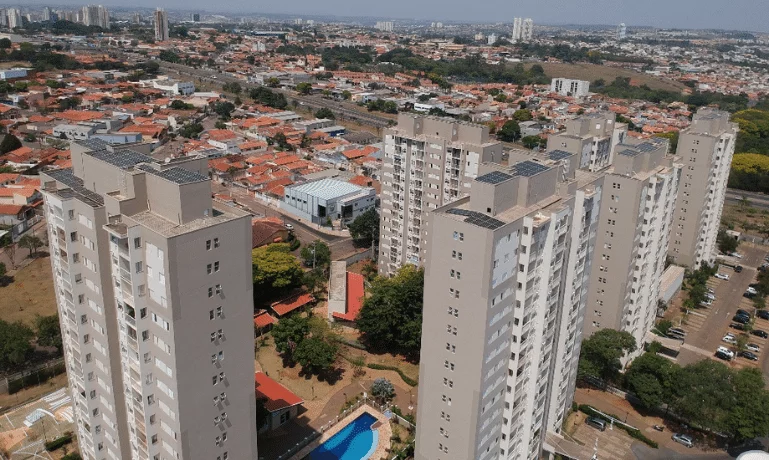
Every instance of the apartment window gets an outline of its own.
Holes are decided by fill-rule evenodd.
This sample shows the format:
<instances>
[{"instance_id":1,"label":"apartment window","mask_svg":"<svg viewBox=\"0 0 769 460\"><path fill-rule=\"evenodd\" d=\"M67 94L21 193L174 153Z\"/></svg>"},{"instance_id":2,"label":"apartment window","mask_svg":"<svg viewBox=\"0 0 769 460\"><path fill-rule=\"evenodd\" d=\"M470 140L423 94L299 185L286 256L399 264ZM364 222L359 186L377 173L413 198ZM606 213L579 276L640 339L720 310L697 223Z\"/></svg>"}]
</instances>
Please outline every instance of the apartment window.
<instances>
[{"instance_id":1,"label":"apartment window","mask_svg":"<svg viewBox=\"0 0 769 460\"><path fill-rule=\"evenodd\" d=\"M222 317L223 315L223 307L219 306L216 310L216 316L218 317Z\"/></svg>"},{"instance_id":2,"label":"apartment window","mask_svg":"<svg viewBox=\"0 0 769 460\"><path fill-rule=\"evenodd\" d=\"M453 270L450 270L450 276L451 278L455 278L455 270L451 269Z\"/></svg>"},{"instance_id":3,"label":"apartment window","mask_svg":"<svg viewBox=\"0 0 769 460\"><path fill-rule=\"evenodd\" d=\"M211 240L207 240L206 243L206 250L211 250L212 246L212 242Z\"/></svg>"},{"instance_id":4,"label":"apartment window","mask_svg":"<svg viewBox=\"0 0 769 460\"><path fill-rule=\"evenodd\" d=\"M156 417L155 414L151 414L149 420L151 425L154 425L156 421Z\"/></svg>"},{"instance_id":5,"label":"apartment window","mask_svg":"<svg viewBox=\"0 0 769 460\"><path fill-rule=\"evenodd\" d=\"M87 353L85 358L87 363L90 363L92 361L92 357L91 353Z\"/></svg>"},{"instance_id":6,"label":"apartment window","mask_svg":"<svg viewBox=\"0 0 769 460\"><path fill-rule=\"evenodd\" d=\"M218 378L215 374L212 378L212 384L215 385L218 383Z\"/></svg>"},{"instance_id":7,"label":"apartment window","mask_svg":"<svg viewBox=\"0 0 769 460\"><path fill-rule=\"evenodd\" d=\"M221 294L222 290L222 288L220 284L216 284L218 285L215 285L215 290L217 295Z\"/></svg>"},{"instance_id":8,"label":"apartment window","mask_svg":"<svg viewBox=\"0 0 769 460\"><path fill-rule=\"evenodd\" d=\"M136 249L141 248L142 245L141 238L137 237L138 238L134 238L134 248Z\"/></svg>"},{"instance_id":9,"label":"apartment window","mask_svg":"<svg viewBox=\"0 0 769 460\"><path fill-rule=\"evenodd\" d=\"M225 378L225 374L224 372L220 372L218 376L219 380L219 382L223 382Z\"/></svg>"},{"instance_id":10,"label":"apartment window","mask_svg":"<svg viewBox=\"0 0 769 460\"><path fill-rule=\"evenodd\" d=\"M214 271L217 272L219 271L220 264L219 261L215 261L217 262L214 262Z\"/></svg>"},{"instance_id":11,"label":"apartment window","mask_svg":"<svg viewBox=\"0 0 769 460\"><path fill-rule=\"evenodd\" d=\"M157 434L153 434L151 437L151 443L154 444L152 445L157 444L158 439Z\"/></svg>"},{"instance_id":12,"label":"apartment window","mask_svg":"<svg viewBox=\"0 0 769 460\"><path fill-rule=\"evenodd\" d=\"M135 263L136 274L137 273L142 273L143 271L143 262L141 261L139 261Z\"/></svg>"},{"instance_id":13,"label":"apartment window","mask_svg":"<svg viewBox=\"0 0 769 460\"><path fill-rule=\"evenodd\" d=\"M92 414L94 417L99 415L99 408L95 408L92 410Z\"/></svg>"},{"instance_id":14,"label":"apartment window","mask_svg":"<svg viewBox=\"0 0 769 460\"><path fill-rule=\"evenodd\" d=\"M141 331L142 341L147 341L149 338L149 331L147 330Z\"/></svg>"},{"instance_id":15,"label":"apartment window","mask_svg":"<svg viewBox=\"0 0 769 460\"><path fill-rule=\"evenodd\" d=\"M78 302L79 304L83 304L85 300L85 295L83 294L79 294L78 297Z\"/></svg>"},{"instance_id":16,"label":"apartment window","mask_svg":"<svg viewBox=\"0 0 769 460\"><path fill-rule=\"evenodd\" d=\"M83 337L83 343L87 343L86 344L90 342L90 335L88 334L84 334Z\"/></svg>"},{"instance_id":17,"label":"apartment window","mask_svg":"<svg viewBox=\"0 0 769 460\"><path fill-rule=\"evenodd\" d=\"M208 289L208 296L209 298L213 297L213 289L214 288L210 287Z\"/></svg>"},{"instance_id":18,"label":"apartment window","mask_svg":"<svg viewBox=\"0 0 769 460\"><path fill-rule=\"evenodd\" d=\"M155 400L154 394L152 394L147 396L147 404L150 405L154 404Z\"/></svg>"},{"instance_id":19,"label":"apartment window","mask_svg":"<svg viewBox=\"0 0 769 460\"><path fill-rule=\"evenodd\" d=\"M209 313L209 318L210 320L214 320L215 317L214 310L210 310Z\"/></svg>"},{"instance_id":20,"label":"apartment window","mask_svg":"<svg viewBox=\"0 0 769 460\"><path fill-rule=\"evenodd\" d=\"M146 317L147 315L147 308L145 307L140 309L140 319L142 319Z\"/></svg>"},{"instance_id":21,"label":"apartment window","mask_svg":"<svg viewBox=\"0 0 769 460\"><path fill-rule=\"evenodd\" d=\"M213 342L215 341L217 336L216 332L212 332L210 335L210 339L212 343Z\"/></svg>"},{"instance_id":22,"label":"apartment window","mask_svg":"<svg viewBox=\"0 0 769 460\"><path fill-rule=\"evenodd\" d=\"M207 274L211 274L213 272L213 268L212 264L207 264L206 270Z\"/></svg>"},{"instance_id":23,"label":"apartment window","mask_svg":"<svg viewBox=\"0 0 769 460\"><path fill-rule=\"evenodd\" d=\"M219 248L220 244L219 242L219 238L214 238L214 248Z\"/></svg>"},{"instance_id":24,"label":"apartment window","mask_svg":"<svg viewBox=\"0 0 769 460\"><path fill-rule=\"evenodd\" d=\"M455 258L456 260L457 255L457 251L455 250L453 250L452 253L452 258Z\"/></svg>"},{"instance_id":25,"label":"apartment window","mask_svg":"<svg viewBox=\"0 0 769 460\"><path fill-rule=\"evenodd\" d=\"M90 399L94 399L96 396L96 390L91 390L90 393Z\"/></svg>"}]
</instances>

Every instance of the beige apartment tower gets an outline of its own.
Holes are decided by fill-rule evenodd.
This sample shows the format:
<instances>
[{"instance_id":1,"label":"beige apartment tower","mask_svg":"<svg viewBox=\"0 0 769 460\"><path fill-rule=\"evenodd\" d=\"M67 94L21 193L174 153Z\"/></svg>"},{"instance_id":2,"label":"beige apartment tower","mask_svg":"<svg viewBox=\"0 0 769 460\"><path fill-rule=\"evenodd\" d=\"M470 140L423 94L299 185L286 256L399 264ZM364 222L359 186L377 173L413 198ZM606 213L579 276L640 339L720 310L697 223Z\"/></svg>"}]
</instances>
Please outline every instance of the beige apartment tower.
<instances>
[{"instance_id":1,"label":"beige apartment tower","mask_svg":"<svg viewBox=\"0 0 769 460\"><path fill-rule=\"evenodd\" d=\"M467 196L472 181L477 175L481 163L501 161L502 145L498 142L490 140L487 126L457 121L453 119L400 113L397 126L385 130L384 139L385 154L382 176L379 273L389 276L404 264L423 265L426 247L424 243L428 213L443 205Z\"/></svg>"},{"instance_id":2,"label":"beige apartment tower","mask_svg":"<svg viewBox=\"0 0 769 460\"><path fill-rule=\"evenodd\" d=\"M112 147L100 141L84 141L71 144L73 168L41 173L49 228L52 260L68 375L81 451L85 459L146 460L175 459L237 460L257 458L256 440L252 318L253 310L250 246L250 216L238 210L213 204L205 158L187 158L160 163L134 150Z\"/></svg>"},{"instance_id":3,"label":"beige apartment tower","mask_svg":"<svg viewBox=\"0 0 769 460\"><path fill-rule=\"evenodd\" d=\"M645 140L628 139L626 143L618 145L612 166L605 171L603 192L594 260L590 277L588 303L584 325L584 336L588 337L600 329L608 328L628 332L634 336L640 353L647 334L653 326L656 316L661 276L665 268L671 226L682 167L668 151L669 146L667 140L653 138Z\"/></svg>"},{"instance_id":4,"label":"beige apartment tower","mask_svg":"<svg viewBox=\"0 0 769 460\"><path fill-rule=\"evenodd\" d=\"M165 10L158 8L154 13L154 21L155 41L165 41L169 39L169 33L168 14Z\"/></svg>"},{"instance_id":5,"label":"beige apartment tower","mask_svg":"<svg viewBox=\"0 0 769 460\"><path fill-rule=\"evenodd\" d=\"M617 123L614 112L598 112L565 121L566 130L548 136L547 151L561 150L577 155L578 168L593 171L598 171L604 169L612 164L614 153L617 145L625 141L629 129L625 123Z\"/></svg>"},{"instance_id":6,"label":"beige apartment tower","mask_svg":"<svg viewBox=\"0 0 769 460\"><path fill-rule=\"evenodd\" d=\"M710 264L714 263L716 251L716 241L738 129L737 124L729 121L729 113L708 108L702 108L694 115L691 126L680 133L677 150L677 155L683 165L681 184L675 208L669 253L676 264L697 268L702 262Z\"/></svg>"},{"instance_id":7,"label":"beige apartment tower","mask_svg":"<svg viewBox=\"0 0 769 460\"><path fill-rule=\"evenodd\" d=\"M431 211L425 238L427 249L416 448L417 460L537 459L546 446L546 433L559 431L573 397L587 294L587 285L600 211L601 181L598 175L576 169L576 155L563 154L514 157L511 153L510 166L479 164L476 178L469 181L470 195Z\"/></svg>"}]
</instances>

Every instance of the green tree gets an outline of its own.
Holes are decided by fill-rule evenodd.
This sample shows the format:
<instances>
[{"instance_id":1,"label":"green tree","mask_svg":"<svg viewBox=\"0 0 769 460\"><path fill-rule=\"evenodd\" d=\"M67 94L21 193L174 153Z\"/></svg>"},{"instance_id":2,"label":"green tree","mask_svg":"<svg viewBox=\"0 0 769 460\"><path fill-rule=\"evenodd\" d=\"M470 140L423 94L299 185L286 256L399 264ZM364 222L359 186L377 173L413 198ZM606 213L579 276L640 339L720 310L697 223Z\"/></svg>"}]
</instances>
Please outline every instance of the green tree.
<instances>
[{"instance_id":1,"label":"green tree","mask_svg":"<svg viewBox=\"0 0 769 460\"><path fill-rule=\"evenodd\" d=\"M380 277L374 280L368 295L365 299L356 323L364 341L372 347L392 351L400 351L412 357L417 357L420 349L424 282L424 271L408 265L401 268L393 278Z\"/></svg>"},{"instance_id":2,"label":"green tree","mask_svg":"<svg viewBox=\"0 0 769 460\"><path fill-rule=\"evenodd\" d=\"M303 272L298 261L290 252L289 244L283 243L277 243L252 250L252 271L254 283L254 291L255 295L263 294L268 299L276 294L298 286L302 283Z\"/></svg>"},{"instance_id":3,"label":"green tree","mask_svg":"<svg viewBox=\"0 0 769 460\"><path fill-rule=\"evenodd\" d=\"M689 422L690 424L717 431L723 432L727 427L727 420L729 416L729 408L735 401L735 395L731 383L733 376L732 372L725 364L706 359L684 367L677 375L676 384L674 388L674 396L671 402L671 408L676 414Z\"/></svg>"},{"instance_id":4,"label":"green tree","mask_svg":"<svg viewBox=\"0 0 769 460\"><path fill-rule=\"evenodd\" d=\"M62 338L58 315L52 315L50 316L38 316L35 320L35 324L37 331L37 341L38 345L49 347L56 347L60 353L62 349Z\"/></svg>"},{"instance_id":5,"label":"green tree","mask_svg":"<svg viewBox=\"0 0 769 460\"><path fill-rule=\"evenodd\" d=\"M9 49L12 47L12 43L10 39L6 38L2 38L1 40L0 38L0 49Z\"/></svg>"},{"instance_id":6,"label":"green tree","mask_svg":"<svg viewBox=\"0 0 769 460\"><path fill-rule=\"evenodd\" d=\"M733 378L734 391L736 396L729 406L729 412L725 422L726 429L735 441L739 442L751 439L765 437L769 432L769 392L766 391L763 376L760 369L747 367L737 371Z\"/></svg>"},{"instance_id":7,"label":"green tree","mask_svg":"<svg viewBox=\"0 0 769 460\"><path fill-rule=\"evenodd\" d=\"M668 359L653 353L646 353L634 360L626 373L624 381L628 389L638 397L643 407L647 409L653 409L670 400L676 380L676 376L680 368Z\"/></svg>"},{"instance_id":8,"label":"green tree","mask_svg":"<svg viewBox=\"0 0 769 460\"><path fill-rule=\"evenodd\" d=\"M529 121L533 119L533 117L530 110L523 109L519 109L514 112L512 118L516 121L520 122L525 121Z\"/></svg>"},{"instance_id":9,"label":"green tree","mask_svg":"<svg viewBox=\"0 0 769 460\"><path fill-rule=\"evenodd\" d=\"M523 144L525 148L532 149L537 148L540 144L541 139L539 136L533 135L531 136L526 136L521 139L522 144Z\"/></svg>"},{"instance_id":10,"label":"green tree","mask_svg":"<svg viewBox=\"0 0 769 460\"><path fill-rule=\"evenodd\" d=\"M180 100L176 99L178 100L173 100L169 106L171 109L178 110L193 110L194 106L190 104L185 103L184 101Z\"/></svg>"},{"instance_id":11,"label":"green tree","mask_svg":"<svg viewBox=\"0 0 769 460\"><path fill-rule=\"evenodd\" d=\"M386 378L381 377L374 380L371 387L370 391L372 396L376 398L381 404L389 401L394 398L395 394L395 390L393 384Z\"/></svg>"},{"instance_id":12,"label":"green tree","mask_svg":"<svg viewBox=\"0 0 769 460\"><path fill-rule=\"evenodd\" d=\"M269 77L266 82L267 86L271 88L276 88L280 86L280 81L278 78L274 77Z\"/></svg>"},{"instance_id":13,"label":"green tree","mask_svg":"<svg viewBox=\"0 0 769 460\"><path fill-rule=\"evenodd\" d=\"M324 108L319 109L315 114L315 117L321 119L335 119L335 114L328 108Z\"/></svg>"},{"instance_id":14,"label":"green tree","mask_svg":"<svg viewBox=\"0 0 769 460\"><path fill-rule=\"evenodd\" d=\"M226 129L227 127L226 123L224 122L225 121L217 120L214 125L215 128L218 129Z\"/></svg>"},{"instance_id":15,"label":"green tree","mask_svg":"<svg viewBox=\"0 0 769 460\"><path fill-rule=\"evenodd\" d=\"M320 240L316 240L302 247L300 255L303 260L305 265L311 267L325 271L326 268L330 265L331 259L331 251L327 244Z\"/></svg>"},{"instance_id":16,"label":"green tree","mask_svg":"<svg viewBox=\"0 0 769 460\"><path fill-rule=\"evenodd\" d=\"M614 381L622 368L621 359L628 353L634 352L637 347L634 337L627 332L610 329L601 329L583 342L580 355L578 374L580 378L591 377L601 379L606 382Z\"/></svg>"},{"instance_id":17,"label":"green tree","mask_svg":"<svg viewBox=\"0 0 769 460\"><path fill-rule=\"evenodd\" d=\"M21 322L10 323L0 319L0 370L5 371L12 369L24 363L31 355L33 348L30 342L34 336L33 331Z\"/></svg>"},{"instance_id":18,"label":"green tree","mask_svg":"<svg viewBox=\"0 0 769 460\"><path fill-rule=\"evenodd\" d=\"M19 239L18 244L21 247L27 248L32 254L36 254L38 248L42 247L44 244L40 238L35 235L26 234Z\"/></svg>"},{"instance_id":19,"label":"green tree","mask_svg":"<svg viewBox=\"0 0 769 460\"><path fill-rule=\"evenodd\" d=\"M294 355L298 363L305 369L312 373L322 372L332 367L336 360L338 352L338 347L335 343L325 340L321 337L312 336L303 340L297 347Z\"/></svg>"},{"instance_id":20,"label":"green tree","mask_svg":"<svg viewBox=\"0 0 769 460\"><path fill-rule=\"evenodd\" d=\"M724 229L719 229L717 236L717 240L719 251L724 254L730 254L736 251L739 245L739 241L735 238L727 233Z\"/></svg>"},{"instance_id":21,"label":"green tree","mask_svg":"<svg viewBox=\"0 0 769 460\"><path fill-rule=\"evenodd\" d=\"M297 84L295 88L298 93L305 95L309 95L312 90L312 86L311 84L306 82L302 82L302 83Z\"/></svg>"},{"instance_id":22,"label":"green tree","mask_svg":"<svg viewBox=\"0 0 769 460\"><path fill-rule=\"evenodd\" d=\"M350 100L352 96L352 93L350 92L351 91L345 90L342 92L342 96L344 100Z\"/></svg>"},{"instance_id":23,"label":"green tree","mask_svg":"<svg viewBox=\"0 0 769 460\"><path fill-rule=\"evenodd\" d=\"M671 131L673 132L662 133L656 134L655 137L665 138L669 140L669 150L672 154L676 152L679 138L679 131Z\"/></svg>"},{"instance_id":24,"label":"green tree","mask_svg":"<svg viewBox=\"0 0 769 460\"><path fill-rule=\"evenodd\" d=\"M22 147L22 143L15 135L11 134L7 134L0 143L0 154L4 154Z\"/></svg>"},{"instance_id":25,"label":"green tree","mask_svg":"<svg viewBox=\"0 0 769 460\"><path fill-rule=\"evenodd\" d=\"M501 141L508 142L513 142L521 138L521 131L518 122L513 120L509 120L504 123L501 129L497 132L497 136Z\"/></svg>"},{"instance_id":26,"label":"green tree","mask_svg":"<svg viewBox=\"0 0 769 460\"><path fill-rule=\"evenodd\" d=\"M379 240L380 215L373 207L359 216L347 226L351 236L357 246L364 247L370 246L374 242Z\"/></svg>"},{"instance_id":27,"label":"green tree","mask_svg":"<svg viewBox=\"0 0 769 460\"><path fill-rule=\"evenodd\" d=\"M300 343L302 343L310 332L310 327L309 320L305 317L296 314L281 319L273 326L271 334L275 343L276 349L279 353L283 354L289 361L293 362L295 353Z\"/></svg>"},{"instance_id":28,"label":"green tree","mask_svg":"<svg viewBox=\"0 0 769 460\"><path fill-rule=\"evenodd\" d=\"M179 135L186 138L196 138L205 128L199 123L190 123L185 125L179 129Z\"/></svg>"},{"instance_id":29,"label":"green tree","mask_svg":"<svg viewBox=\"0 0 769 460\"><path fill-rule=\"evenodd\" d=\"M226 120L230 120L231 114L235 109L234 103L227 101L218 101L214 103L213 110L221 119Z\"/></svg>"}]
</instances>

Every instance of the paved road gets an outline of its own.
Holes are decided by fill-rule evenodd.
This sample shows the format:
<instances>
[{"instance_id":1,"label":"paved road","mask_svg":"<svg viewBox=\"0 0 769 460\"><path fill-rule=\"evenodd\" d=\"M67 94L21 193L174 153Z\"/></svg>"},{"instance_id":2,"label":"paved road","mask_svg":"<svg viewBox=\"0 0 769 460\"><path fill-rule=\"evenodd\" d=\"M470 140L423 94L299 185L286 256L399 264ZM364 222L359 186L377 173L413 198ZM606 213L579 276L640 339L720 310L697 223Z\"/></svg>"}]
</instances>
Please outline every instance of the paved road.
<instances>
[{"instance_id":1,"label":"paved road","mask_svg":"<svg viewBox=\"0 0 769 460\"><path fill-rule=\"evenodd\" d=\"M217 183L212 183L212 189L213 193L229 194L235 198L237 202L256 215L281 218L284 222L292 225L294 233L298 239L304 243L310 242L319 239L325 242L331 250L332 254L332 259L337 260L353 254L356 251L351 238L347 236L330 235L319 231L315 228L317 224L308 224L295 218L290 215L282 213L258 200L245 190L239 187L226 187Z\"/></svg>"},{"instance_id":2,"label":"paved road","mask_svg":"<svg viewBox=\"0 0 769 460\"><path fill-rule=\"evenodd\" d=\"M726 193L725 201L731 204L738 204L742 202L743 198L748 198L751 207L766 209L769 209L769 195L761 194L763 193L748 192L732 189L728 189Z\"/></svg>"},{"instance_id":3,"label":"paved road","mask_svg":"<svg viewBox=\"0 0 769 460\"><path fill-rule=\"evenodd\" d=\"M387 127L396 121L392 118L378 115L356 109L354 104L331 100L315 95L302 96L293 91L275 88L270 90L282 93L289 102L296 100L298 104L318 109L323 108L328 108L334 111L336 115L342 119L346 119L380 128ZM260 85L246 83L242 80L210 69L196 69L188 66L160 61L160 66L166 73L186 76L199 79L221 87L225 83L238 82L245 92Z\"/></svg>"}]
</instances>

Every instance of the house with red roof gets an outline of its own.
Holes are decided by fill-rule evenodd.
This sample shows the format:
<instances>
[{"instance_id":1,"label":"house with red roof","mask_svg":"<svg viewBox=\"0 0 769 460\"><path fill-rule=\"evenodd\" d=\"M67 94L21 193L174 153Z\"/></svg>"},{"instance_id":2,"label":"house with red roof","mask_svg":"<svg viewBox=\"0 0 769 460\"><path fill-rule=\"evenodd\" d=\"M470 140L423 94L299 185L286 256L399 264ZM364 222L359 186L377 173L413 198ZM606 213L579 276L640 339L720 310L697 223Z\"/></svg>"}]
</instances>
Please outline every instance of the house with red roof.
<instances>
[{"instance_id":1,"label":"house with red roof","mask_svg":"<svg viewBox=\"0 0 769 460\"><path fill-rule=\"evenodd\" d=\"M270 308L274 313L280 317L282 317L307 305L314 301L314 297L309 293L300 293L272 304Z\"/></svg>"},{"instance_id":2,"label":"house with red roof","mask_svg":"<svg viewBox=\"0 0 769 460\"><path fill-rule=\"evenodd\" d=\"M346 261L336 261L331 263L331 273L329 283L328 308L328 321L340 321L355 322L362 308L365 295L365 286L364 277L360 274L347 271Z\"/></svg>"},{"instance_id":3,"label":"house with red roof","mask_svg":"<svg viewBox=\"0 0 769 460\"><path fill-rule=\"evenodd\" d=\"M252 219L252 249L270 244L288 241L289 232L281 219L274 217L267 217L263 218L256 218Z\"/></svg>"},{"instance_id":4,"label":"house with red roof","mask_svg":"<svg viewBox=\"0 0 769 460\"><path fill-rule=\"evenodd\" d=\"M277 321L275 318L270 315L268 311L264 310L259 310L254 316L255 337L261 336L263 333L268 332Z\"/></svg>"},{"instance_id":5,"label":"house with red roof","mask_svg":"<svg viewBox=\"0 0 769 460\"><path fill-rule=\"evenodd\" d=\"M269 414L264 420L257 420L258 429L259 433L273 431L284 425L289 421L297 417L303 403L303 399L279 383L268 376L263 372L255 372L255 392L256 400L261 403Z\"/></svg>"}]
</instances>

